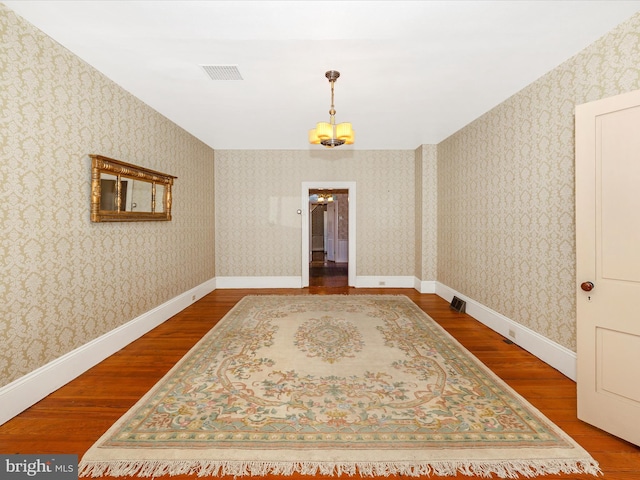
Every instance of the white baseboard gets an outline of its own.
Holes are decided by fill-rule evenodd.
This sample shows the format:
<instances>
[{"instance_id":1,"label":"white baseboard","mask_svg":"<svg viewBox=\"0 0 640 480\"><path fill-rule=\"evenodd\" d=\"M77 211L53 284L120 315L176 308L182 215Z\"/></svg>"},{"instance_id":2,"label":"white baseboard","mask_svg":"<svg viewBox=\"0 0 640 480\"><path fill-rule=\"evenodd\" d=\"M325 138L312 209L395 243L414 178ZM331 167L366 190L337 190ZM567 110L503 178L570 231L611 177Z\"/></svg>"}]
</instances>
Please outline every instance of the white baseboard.
<instances>
[{"instance_id":1,"label":"white baseboard","mask_svg":"<svg viewBox=\"0 0 640 480\"><path fill-rule=\"evenodd\" d=\"M216 288L221 289L248 288L246 289L265 288L302 288L302 279L298 276L284 276L262 277L257 276L253 277L216 277ZM355 288L414 288L422 293L435 293L435 282L431 281L419 282L416 277L406 276L356 276Z\"/></svg>"},{"instance_id":2,"label":"white baseboard","mask_svg":"<svg viewBox=\"0 0 640 480\"><path fill-rule=\"evenodd\" d=\"M576 353L532 330L496 312L440 283L436 283L435 293L442 298L450 302L455 296L466 302L466 313L490 328L534 355L559 371L572 380L576 381L577 358ZM510 330L515 334L515 338L509 335Z\"/></svg>"},{"instance_id":3,"label":"white baseboard","mask_svg":"<svg viewBox=\"0 0 640 480\"><path fill-rule=\"evenodd\" d=\"M414 280L414 289L420 293L427 294L432 294L436 293L436 281L422 281L415 277Z\"/></svg>"},{"instance_id":4,"label":"white baseboard","mask_svg":"<svg viewBox=\"0 0 640 480\"><path fill-rule=\"evenodd\" d=\"M244 288L248 289L265 288L302 288L302 279L298 276L284 276L262 277L257 276L253 277L216 277L216 288L221 289L225 289ZM404 276L356 276L355 288L413 288L417 290L421 293L435 293L436 281L419 281L416 277Z\"/></svg>"},{"instance_id":5,"label":"white baseboard","mask_svg":"<svg viewBox=\"0 0 640 480\"><path fill-rule=\"evenodd\" d=\"M58 358L20 378L0 388L0 425L12 418L64 385L184 309L207 294L216 289L216 279L211 279L147 312L119 327Z\"/></svg>"},{"instance_id":6,"label":"white baseboard","mask_svg":"<svg viewBox=\"0 0 640 480\"><path fill-rule=\"evenodd\" d=\"M302 288L302 278L298 276L285 276L263 277L254 276L256 277L216 277L216 287L219 289L224 289L245 288L249 289L262 288ZM357 276L355 288L413 288L415 285L415 278L407 276Z\"/></svg>"},{"instance_id":7,"label":"white baseboard","mask_svg":"<svg viewBox=\"0 0 640 480\"><path fill-rule=\"evenodd\" d=\"M265 288L301 288L302 280L300 276L252 276L250 277L216 277L216 288L221 289L227 289L244 288L248 289Z\"/></svg>"},{"instance_id":8,"label":"white baseboard","mask_svg":"<svg viewBox=\"0 0 640 480\"><path fill-rule=\"evenodd\" d=\"M0 389L0 425L7 421L143 335L215 289L232 288L301 288L301 277L216 277L174 298L94 340L74 350L14 381ZM433 293L450 302L454 295L466 302L466 313L517 344L575 381L576 377L576 353L570 350L438 282L432 281L421 281L411 276L357 276L356 288L413 288L422 293ZM509 336L509 330L515 333L515 339Z\"/></svg>"},{"instance_id":9,"label":"white baseboard","mask_svg":"<svg viewBox=\"0 0 640 480\"><path fill-rule=\"evenodd\" d=\"M414 277L408 276L356 276L356 288L414 288Z\"/></svg>"}]
</instances>

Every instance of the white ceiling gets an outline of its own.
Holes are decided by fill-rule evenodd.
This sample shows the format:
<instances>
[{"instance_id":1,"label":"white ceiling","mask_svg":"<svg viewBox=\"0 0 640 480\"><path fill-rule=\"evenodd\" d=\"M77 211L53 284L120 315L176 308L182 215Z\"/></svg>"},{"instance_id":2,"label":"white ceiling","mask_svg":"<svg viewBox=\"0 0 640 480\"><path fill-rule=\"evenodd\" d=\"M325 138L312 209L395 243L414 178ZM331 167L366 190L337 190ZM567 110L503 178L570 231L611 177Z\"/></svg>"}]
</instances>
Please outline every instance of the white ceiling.
<instances>
[{"instance_id":1,"label":"white ceiling","mask_svg":"<svg viewBox=\"0 0 640 480\"><path fill-rule=\"evenodd\" d=\"M351 121L356 132L356 144L340 149L413 149L422 144L436 144L575 54L640 10L640 1L539 1L206 1L21 1L4 1L7 6L128 91L215 149L323 149L307 144L307 131L319 121L329 121L330 87L324 72L333 68L342 74L335 86L336 122ZM244 80L213 80L202 70L201 65L237 65Z\"/></svg>"}]
</instances>

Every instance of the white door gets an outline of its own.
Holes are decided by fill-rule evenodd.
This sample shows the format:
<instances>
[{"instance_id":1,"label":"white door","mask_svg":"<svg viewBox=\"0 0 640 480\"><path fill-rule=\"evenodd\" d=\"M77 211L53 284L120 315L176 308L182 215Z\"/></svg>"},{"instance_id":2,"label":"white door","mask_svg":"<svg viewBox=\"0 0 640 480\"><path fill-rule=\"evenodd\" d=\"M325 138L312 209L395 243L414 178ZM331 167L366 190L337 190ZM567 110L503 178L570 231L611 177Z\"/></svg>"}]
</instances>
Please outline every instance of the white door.
<instances>
[{"instance_id":1,"label":"white door","mask_svg":"<svg viewBox=\"0 0 640 480\"><path fill-rule=\"evenodd\" d=\"M334 202L327 203L326 218L326 228L325 232L326 238L325 246L327 255L327 261L335 261L335 231L336 227L335 216L336 211Z\"/></svg>"},{"instance_id":2,"label":"white door","mask_svg":"<svg viewBox=\"0 0 640 480\"><path fill-rule=\"evenodd\" d=\"M583 105L576 107L576 221L577 273L577 375L578 418L640 446L640 311L638 301L640 297L640 90Z\"/></svg>"}]
</instances>

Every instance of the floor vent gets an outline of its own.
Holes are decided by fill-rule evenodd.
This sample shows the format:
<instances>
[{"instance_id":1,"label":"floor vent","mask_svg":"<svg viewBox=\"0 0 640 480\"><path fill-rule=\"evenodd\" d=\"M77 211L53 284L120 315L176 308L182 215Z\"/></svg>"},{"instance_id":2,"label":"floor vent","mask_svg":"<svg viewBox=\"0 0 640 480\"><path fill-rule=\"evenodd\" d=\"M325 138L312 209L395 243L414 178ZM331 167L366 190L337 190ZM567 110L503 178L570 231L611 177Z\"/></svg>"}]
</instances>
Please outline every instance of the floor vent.
<instances>
[{"instance_id":1,"label":"floor vent","mask_svg":"<svg viewBox=\"0 0 640 480\"><path fill-rule=\"evenodd\" d=\"M452 309L460 313L465 313L466 303L466 302L462 300L455 296L454 296L451 302L450 307Z\"/></svg>"}]
</instances>

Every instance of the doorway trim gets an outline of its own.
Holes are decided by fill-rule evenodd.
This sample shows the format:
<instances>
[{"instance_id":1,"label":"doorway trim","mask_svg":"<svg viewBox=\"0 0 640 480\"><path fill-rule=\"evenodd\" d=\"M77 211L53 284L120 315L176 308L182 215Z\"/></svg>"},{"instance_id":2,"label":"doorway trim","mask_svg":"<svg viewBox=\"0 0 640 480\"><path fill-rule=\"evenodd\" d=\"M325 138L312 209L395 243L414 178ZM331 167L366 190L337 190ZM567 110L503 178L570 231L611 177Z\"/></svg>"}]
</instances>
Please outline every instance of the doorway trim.
<instances>
[{"instance_id":1,"label":"doorway trim","mask_svg":"<svg viewBox=\"0 0 640 480\"><path fill-rule=\"evenodd\" d=\"M302 283L302 288L309 286L309 265L310 261L309 254L310 230L310 214L309 202L310 190L319 189L346 189L348 192L348 210L349 214L348 227L348 286L356 287L356 181L309 181L302 183L301 231Z\"/></svg>"}]
</instances>

